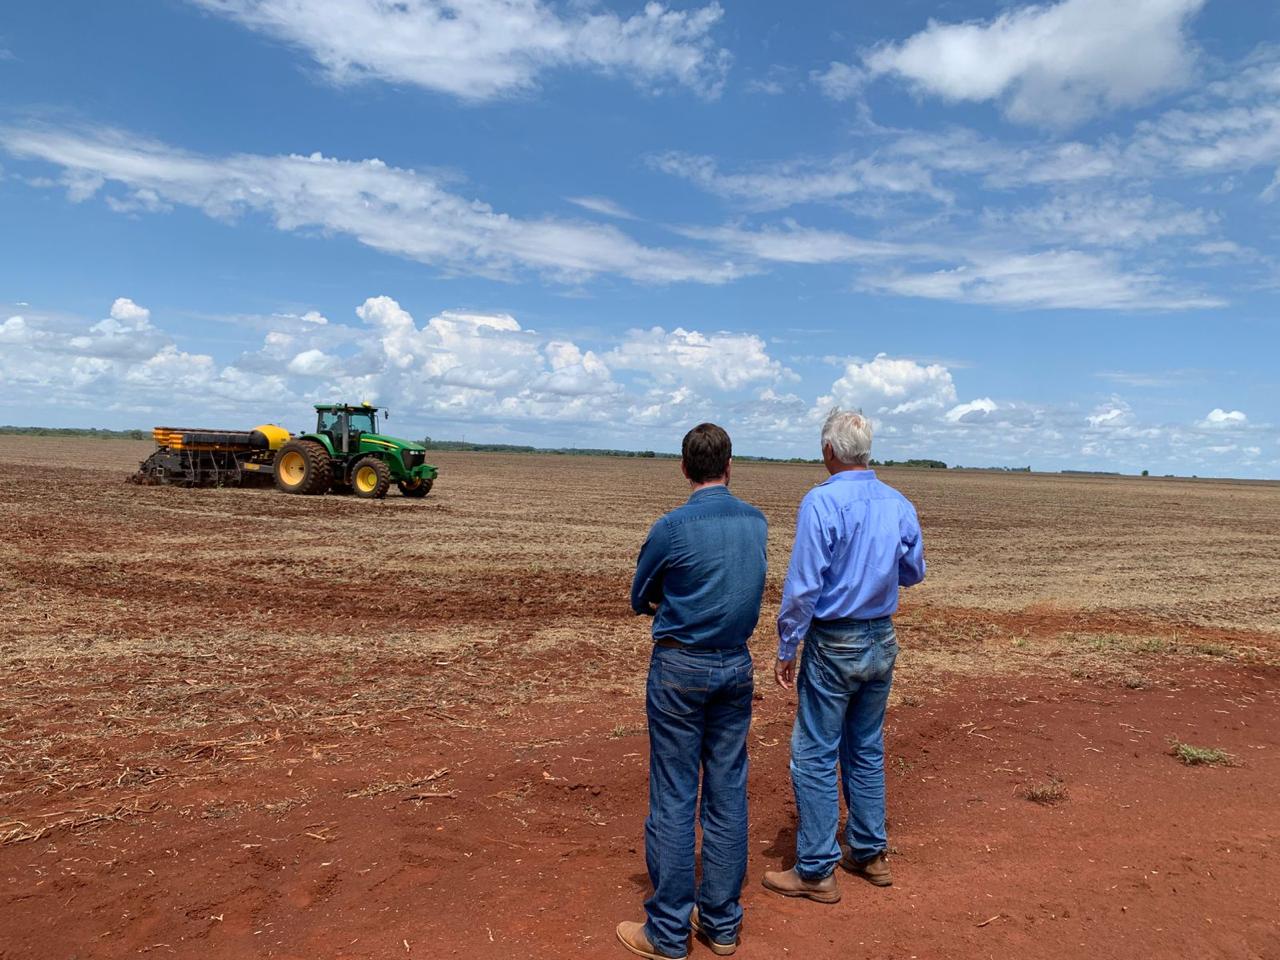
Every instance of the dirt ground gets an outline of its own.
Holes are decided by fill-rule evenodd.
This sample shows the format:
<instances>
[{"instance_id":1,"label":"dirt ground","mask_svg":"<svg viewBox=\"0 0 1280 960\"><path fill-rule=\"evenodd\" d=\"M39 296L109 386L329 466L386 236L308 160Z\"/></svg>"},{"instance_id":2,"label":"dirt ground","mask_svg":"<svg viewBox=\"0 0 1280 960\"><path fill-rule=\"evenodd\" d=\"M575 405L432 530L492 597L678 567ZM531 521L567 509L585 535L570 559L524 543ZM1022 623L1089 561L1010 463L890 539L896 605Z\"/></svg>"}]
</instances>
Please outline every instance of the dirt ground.
<instances>
[{"instance_id":1,"label":"dirt ground","mask_svg":"<svg viewBox=\"0 0 1280 960\"><path fill-rule=\"evenodd\" d=\"M643 686L649 647L645 621L630 616L625 598L635 554L650 521L686 496L672 461L437 454L442 477L427 501L284 497L272 491L141 488L122 483L149 444L0 437L0 947L0 959L165 956L206 958L623 957L612 927L640 915L646 888L641 839L647 792ZM838 906L779 900L758 886L763 870L790 863L795 832L786 753L794 700L771 683L772 630L799 497L822 476L820 467L738 464L733 488L770 517L770 578L755 651L758 691L751 738L751 851L741 958L1280 957L1280 485L884 470L919 506L930 578L905 595L898 623L902 649L886 732L894 887L880 890L845 876ZM1226 751L1229 763L1186 766L1169 753L1174 741Z\"/></svg>"}]
</instances>

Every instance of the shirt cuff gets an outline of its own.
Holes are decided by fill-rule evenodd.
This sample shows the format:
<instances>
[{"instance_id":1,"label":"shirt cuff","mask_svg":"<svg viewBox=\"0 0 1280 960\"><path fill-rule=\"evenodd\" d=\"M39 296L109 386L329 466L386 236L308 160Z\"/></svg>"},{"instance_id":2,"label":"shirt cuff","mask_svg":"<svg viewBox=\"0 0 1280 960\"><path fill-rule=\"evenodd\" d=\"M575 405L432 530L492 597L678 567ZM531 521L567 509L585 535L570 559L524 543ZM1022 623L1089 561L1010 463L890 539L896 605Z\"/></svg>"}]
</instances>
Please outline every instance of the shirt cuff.
<instances>
[{"instance_id":1,"label":"shirt cuff","mask_svg":"<svg viewBox=\"0 0 1280 960\"><path fill-rule=\"evenodd\" d=\"M784 661L789 661L795 658L799 644L798 638L792 637L788 638L784 637L780 637L778 646L777 659Z\"/></svg>"}]
</instances>

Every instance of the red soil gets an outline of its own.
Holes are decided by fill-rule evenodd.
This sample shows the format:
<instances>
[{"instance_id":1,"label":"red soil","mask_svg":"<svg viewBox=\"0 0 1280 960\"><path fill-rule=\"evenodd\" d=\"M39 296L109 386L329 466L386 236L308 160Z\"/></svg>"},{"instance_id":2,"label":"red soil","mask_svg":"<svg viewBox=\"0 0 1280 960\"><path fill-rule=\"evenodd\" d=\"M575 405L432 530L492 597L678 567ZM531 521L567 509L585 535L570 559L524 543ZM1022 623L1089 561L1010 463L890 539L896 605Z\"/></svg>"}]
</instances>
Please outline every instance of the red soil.
<instances>
[{"instance_id":1,"label":"red soil","mask_svg":"<svg viewBox=\"0 0 1280 960\"><path fill-rule=\"evenodd\" d=\"M136 816L0 847L0 958L165 956L220 958L272 957L622 957L612 931L619 920L639 917L646 886L640 837L646 797L646 747L639 699L537 707L475 730L460 716L420 715L325 745L283 736L209 765L203 777L137 783ZM786 765L792 698L762 685L752 737L751 848L742 957L1280 957L1280 727L1280 673L1271 668L1210 666L1196 660L1141 688L1046 677L951 679L944 688L917 688L890 712L887 735L894 886L886 891L845 876L842 903L829 907L773 897L758 885L762 870L791 862L794 820ZM1233 767L1184 767L1167 753L1174 738L1225 748L1239 759ZM1068 798L1048 808L1022 798L1022 788L1059 777ZM389 781L406 783L372 796L347 796Z\"/></svg>"}]
</instances>

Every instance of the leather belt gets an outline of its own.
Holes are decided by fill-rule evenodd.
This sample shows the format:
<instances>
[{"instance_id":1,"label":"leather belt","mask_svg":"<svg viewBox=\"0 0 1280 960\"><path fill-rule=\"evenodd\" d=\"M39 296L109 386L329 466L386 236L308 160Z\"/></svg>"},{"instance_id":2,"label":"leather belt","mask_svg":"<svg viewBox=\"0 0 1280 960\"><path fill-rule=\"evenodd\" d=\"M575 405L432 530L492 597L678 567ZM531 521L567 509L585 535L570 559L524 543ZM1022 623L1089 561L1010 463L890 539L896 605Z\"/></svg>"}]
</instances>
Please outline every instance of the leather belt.
<instances>
[{"instance_id":1,"label":"leather belt","mask_svg":"<svg viewBox=\"0 0 1280 960\"><path fill-rule=\"evenodd\" d=\"M723 654L736 653L747 649L746 645L730 648L698 646L679 642L669 637L665 637L654 640L654 646L670 649L676 649L691 653L716 653Z\"/></svg>"}]
</instances>

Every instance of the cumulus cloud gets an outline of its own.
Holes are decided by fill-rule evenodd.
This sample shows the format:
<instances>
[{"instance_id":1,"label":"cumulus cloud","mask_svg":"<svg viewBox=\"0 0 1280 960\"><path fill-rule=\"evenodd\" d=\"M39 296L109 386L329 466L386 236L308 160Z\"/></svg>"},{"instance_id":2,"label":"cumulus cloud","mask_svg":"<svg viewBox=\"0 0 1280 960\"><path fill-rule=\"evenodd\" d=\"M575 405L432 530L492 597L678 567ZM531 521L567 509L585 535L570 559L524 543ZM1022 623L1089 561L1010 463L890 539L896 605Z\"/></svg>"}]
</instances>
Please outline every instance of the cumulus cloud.
<instances>
[{"instance_id":1,"label":"cumulus cloud","mask_svg":"<svg viewBox=\"0 0 1280 960\"><path fill-rule=\"evenodd\" d=\"M732 390L755 382L776 381L785 376L793 376L781 363L769 356L764 341L756 335L724 332L706 334L677 327L670 331L657 326L645 330L630 330L623 342L605 357L614 368L645 371L663 383L679 382L711 385L721 390Z\"/></svg>"},{"instance_id":2,"label":"cumulus cloud","mask_svg":"<svg viewBox=\"0 0 1280 960\"><path fill-rule=\"evenodd\" d=\"M843 407L860 409L869 414L898 415L940 410L955 403L958 398L950 370L938 363L922 364L912 359L892 358L882 352L869 362L852 361L846 362L842 375L833 383L830 395L819 400L818 406L828 406L835 403Z\"/></svg>"},{"instance_id":3,"label":"cumulus cloud","mask_svg":"<svg viewBox=\"0 0 1280 960\"><path fill-rule=\"evenodd\" d=\"M27 315L11 317L0 325L0 340L10 347L0 351L0 384L18 398L31 397L65 408L85 407L94 410L144 410L172 413L179 404L206 401L218 409L237 408L286 396L284 378L272 373L249 377L232 365L218 363L211 355L180 350L169 335L152 323L150 310L128 298L117 298L105 318L93 323L34 311Z\"/></svg>"},{"instance_id":4,"label":"cumulus cloud","mask_svg":"<svg viewBox=\"0 0 1280 960\"><path fill-rule=\"evenodd\" d=\"M1227 429L1244 425L1248 419L1244 412L1237 410L1227 411L1220 408L1214 408L1205 416L1200 425L1213 429Z\"/></svg>"},{"instance_id":5,"label":"cumulus cloud","mask_svg":"<svg viewBox=\"0 0 1280 960\"><path fill-rule=\"evenodd\" d=\"M646 90L677 84L712 98L720 93L731 57L710 36L724 12L717 2L682 12L652 1L628 19L586 4L571 5L565 14L538 0L190 0L205 9L306 51L336 83L346 83L372 79L411 84L470 101L483 101L533 89L541 73L549 69L574 67L623 76Z\"/></svg>"},{"instance_id":6,"label":"cumulus cloud","mask_svg":"<svg viewBox=\"0 0 1280 960\"><path fill-rule=\"evenodd\" d=\"M310 348L297 354L288 364L288 370L292 373L308 376L320 376L331 372L334 368L335 358L317 348Z\"/></svg>"},{"instance_id":7,"label":"cumulus cloud","mask_svg":"<svg viewBox=\"0 0 1280 960\"><path fill-rule=\"evenodd\" d=\"M140 328L145 328L150 318L150 310L137 305L132 299L122 297L116 299L112 304L109 315L111 319Z\"/></svg>"},{"instance_id":8,"label":"cumulus cloud","mask_svg":"<svg viewBox=\"0 0 1280 960\"><path fill-rule=\"evenodd\" d=\"M902 42L883 45L864 56L864 66L871 74L901 77L919 91L955 101L998 101L1012 120L1062 127L1107 110L1142 104L1158 94L1186 85L1194 75L1196 57L1187 34L1187 23L1204 5L1205 0L1134 0L1120 4L1109 0L1062 0L1058 3L1014 8L989 21L946 25L932 20L924 30Z\"/></svg>"},{"instance_id":9,"label":"cumulus cloud","mask_svg":"<svg viewBox=\"0 0 1280 960\"><path fill-rule=\"evenodd\" d=\"M421 321L391 296L365 299L348 322L308 323L293 315L229 319L250 328L266 324L259 349L231 358L179 347L145 306L122 304L103 320L73 318L26 306L0 323L0 392L17 410L52 404L75 423L132 427L185 420L239 426L301 414L318 398L364 399L394 406L402 435L477 436L546 445L571 444L673 449L687 426L707 418L724 423L743 453L814 454L822 415L833 404L862 409L876 420L878 458L932 457L975 465L1036 465L1184 472L1265 473L1276 465L1263 455L1277 446L1276 426L1252 421L1242 411L1216 407L1200 420L1164 424L1150 422L1119 395L1106 398L1088 413L1069 403L1054 407L985 396L962 400L948 364L887 355L842 361L833 381L801 380L749 332L654 328L610 336L589 344L533 332L508 313L445 309ZM104 323L146 325L145 349L120 350L99 327Z\"/></svg>"},{"instance_id":10,"label":"cumulus cloud","mask_svg":"<svg viewBox=\"0 0 1280 960\"><path fill-rule=\"evenodd\" d=\"M1108 402L1098 406L1086 419L1089 425L1096 429L1109 429L1128 426L1132 423L1134 419L1131 407L1124 401L1118 398L1113 398Z\"/></svg>"},{"instance_id":11,"label":"cumulus cloud","mask_svg":"<svg viewBox=\"0 0 1280 960\"><path fill-rule=\"evenodd\" d=\"M956 405L945 413L945 419L952 423L963 423L982 419L985 415L995 412L998 408L997 404L989 398L982 398Z\"/></svg>"},{"instance_id":12,"label":"cumulus cloud","mask_svg":"<svg viewBox=\"0 0 1280 960\"><path fill-rule=\"evenodd\" d=\"M345 161L316 154L279 156L244 154L218 158L200 156L114 131L78 132L0 128L0 142L14 156L45 161L62 168L73 199L84 201L110 181L133 190L146 187L173 204L193 207L224 221L249 213L265 215L283 232L317 228L351 237L369 247L459 272L502 277L529 270L569 283L601 274L613 274L648 283L691 282L722 283L744 272L732 263L687 252L643 246L613 226L551 219L522 219L498 212L485 203L451 193L432 175L389 166L379 160Z\"/></svg>"}]
</instances>

